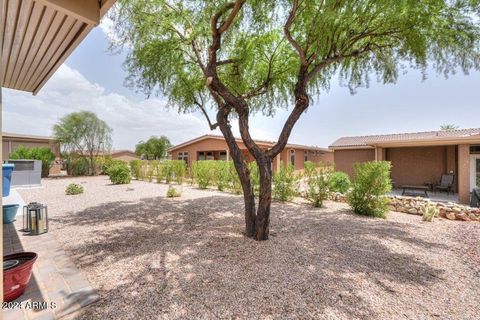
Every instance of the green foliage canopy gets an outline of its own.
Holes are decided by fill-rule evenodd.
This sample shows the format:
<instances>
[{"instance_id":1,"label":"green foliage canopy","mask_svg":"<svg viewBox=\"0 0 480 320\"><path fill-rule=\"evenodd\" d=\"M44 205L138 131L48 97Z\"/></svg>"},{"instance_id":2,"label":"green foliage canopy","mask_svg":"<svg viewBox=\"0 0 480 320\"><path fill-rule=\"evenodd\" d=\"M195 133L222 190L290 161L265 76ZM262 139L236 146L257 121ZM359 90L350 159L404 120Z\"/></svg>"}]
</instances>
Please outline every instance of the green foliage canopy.
<instances>
[{"instance_id":1,"label":"green foliage canopy","mask_svg":"<svg viewBox=\"0 0 480 320\"><path fill-rule=\"evenodd\" d=\"M153 136L145 142L141 141L136 145L135 152L138 156L142 156L148 159L160 159L165 157L167 150L171 145L170 141L166 136L162 136L158 137Z\"/></svg>"},{"instance_id":2,"label":"green foliage canopy","mask_svg":"<svg viewBox=\"0 0 480 320\"><path fill-rule=\"evenodd\" d=\"M204 69L209 56L212 43L211 17L220 13L219 30L228 25L228 31L223 35L218 53L216 70L222 83L232 92L249 101L250 111L260 110L267 114L273 114L276 107L287 107L292 104L294 87L298 80L299 69L305 68L309 94L316 95L328 88L334 75L339 74L342 82L352 90L361 86L367 86L373 73L383 83L396 82L402 68L411 67L426 71L429 64L438 71L447 75L460 68L465 72L480 65L479 47L480 27L478 22L479 0L360 0L356 1L336 0L289 1L285 0L220 1L140 0L120 0L113 13L118 41L115 45L127 45L131 48L126 63L129 73L127 82L149 94L156 92L167 96L171 104L183 111L195 110L208 103L215 108L208 91ZM239 4L242 8L229 25L230 10Z\"/></svg>"}]
</instances>

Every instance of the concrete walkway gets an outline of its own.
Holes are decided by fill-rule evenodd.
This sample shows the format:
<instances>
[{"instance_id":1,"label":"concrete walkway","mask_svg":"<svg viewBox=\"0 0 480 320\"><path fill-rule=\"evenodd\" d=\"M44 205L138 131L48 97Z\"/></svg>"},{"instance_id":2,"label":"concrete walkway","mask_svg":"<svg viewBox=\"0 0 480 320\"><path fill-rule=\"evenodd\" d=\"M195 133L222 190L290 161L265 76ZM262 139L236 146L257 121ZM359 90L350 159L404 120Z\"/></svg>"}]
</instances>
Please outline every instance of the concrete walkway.
<instances>
[{"instance_id":1,"label":"concrete walkway","mask_svg":"<svg viewBox=\"0 0 480 320\"><path fill-rule=\"evenodd\" d=\"M21 303L21 308L3 309L3 319L7 320L34 319L57 319L69 314L75 313L84 306L97 301L99 297L86 278L75 266L56 240L52 232L36 236L25 235L22 231L22 213L23 201L16 191L12 190L11 195L7 198L3 198L4 204L11 203L20 203L21 206L17 214L17 220L13 223L3 226L3 245L4 255L16 252L31 251L38 253L38 258L34 265L32 277L24 294L15 301ZM32 302L47 302L43 307L31 308Z\"/></svg>"}]
</instances>

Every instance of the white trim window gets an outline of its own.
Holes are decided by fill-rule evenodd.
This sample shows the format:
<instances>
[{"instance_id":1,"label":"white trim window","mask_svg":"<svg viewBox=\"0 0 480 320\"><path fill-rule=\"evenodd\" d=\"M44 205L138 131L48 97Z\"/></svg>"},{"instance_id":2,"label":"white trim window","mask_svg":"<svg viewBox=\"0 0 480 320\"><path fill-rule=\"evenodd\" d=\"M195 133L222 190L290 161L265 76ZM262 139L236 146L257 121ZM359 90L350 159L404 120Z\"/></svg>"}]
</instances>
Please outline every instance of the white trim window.
<instances>
[{"instance_id":1,"label":"white trim window","mask_svg":"<svg viewBox=\"0 0 480 320\"><path fill-rule=\"evenodd\" d=\"M291 149L290 152L290 163L294 168L295 166L295 150Z\"/></svg>"},{"instance_id":2,"label":"white trim window","mask_svg":"<svg viewBox=\"0 0 480 320\"><path fill-rule=\"evenodd\" d=\"M189 153L187 152L179 152L177 158L179 160L184 160L188 165L188 161Z\"/></svg>"}]
</instances>

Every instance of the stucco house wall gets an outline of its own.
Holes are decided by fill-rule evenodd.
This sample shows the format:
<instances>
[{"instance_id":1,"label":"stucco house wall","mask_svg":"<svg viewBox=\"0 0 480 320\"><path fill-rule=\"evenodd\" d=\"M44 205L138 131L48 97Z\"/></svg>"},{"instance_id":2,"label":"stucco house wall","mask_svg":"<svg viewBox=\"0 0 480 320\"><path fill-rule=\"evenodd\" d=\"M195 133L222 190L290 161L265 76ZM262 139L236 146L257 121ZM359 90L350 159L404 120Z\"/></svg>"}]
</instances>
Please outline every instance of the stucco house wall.
<instances>
[{"instance_id":1,"label":"stucco house wall","mask_svg":"<svg viewBox=\"0 0 480 320\"><path fill-rule=\"evenodd\" d=\"M170 151L170 155L171 159L179 159L184 157L186 152L188 154L188 165L190 166L193 161L197 161L199 152L212 152L211 156L212 160L231 159L229 155L228 146L223 138L215 137L199 137L197 142L193 139L191 143L187 142L178 146L174 147ZM290 163L290 153L292 149L295 154L295 170L304 170L304 157L306 151L308 154L309 161L316 162L323 161L333 163L333 152L326 149L306 147L301 149L301 145L297 145L293 148L288 146L276 157L272 161L272 169L276 170L280 162ZM243 142L237 141L238 144L243 154L248 162L255 161L246 148ZM257 143L261 148L266 149L270 148L274 143L258 142Z\"/></svg>"},{"instance_id":2,"label":"stucco house wall","mask_svg":"<svg viewBox=\"0 0 480 320\"><path fill-rule=\"evenodd\" d=\"M356 163L371 161L375 160L375 149L350 149L348 150L335 150L333 155L334 159L335 169L338 171L344 172L349 175L350 179L354 178L353 168L353 164Z\"/></svg>"}]
</instances>

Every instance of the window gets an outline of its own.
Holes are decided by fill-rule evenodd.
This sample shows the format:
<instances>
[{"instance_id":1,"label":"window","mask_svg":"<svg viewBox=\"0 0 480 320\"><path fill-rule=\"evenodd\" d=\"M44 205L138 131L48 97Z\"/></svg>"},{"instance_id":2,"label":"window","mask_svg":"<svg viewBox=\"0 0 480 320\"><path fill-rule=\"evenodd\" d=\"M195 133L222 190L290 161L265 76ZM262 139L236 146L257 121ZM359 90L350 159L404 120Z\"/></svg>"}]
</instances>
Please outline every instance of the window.
<instances>
[{"instance_id":1,"label":"window","mask_svg":"<svg viewBox=\"0 0 480 320\"><path fill-rule=\"evenodd\" d=\"M304 151L304 162L307 162L308 160L308 151Z\"/></svg>"},{"instance_id":2,"label":"window","mask_svg":"<svg viewBox=\"0 0 480 320\"><path fill-rule=\"evenodd\" d=\"M213 152L206 152L206 160L214 160Z\"/></svg>"},{"instance_id":3,"label":"window","mask_svg":"<svg viewBox=\"0 0 480 320\"><path fill-rule=\"evenodd\" d=\"M199 152L198 155L197 159L200 161L203 160L205 160L205 152Z\"/></svg>"},{"instance_id":4,"label":"window","mask_svg":"<svg viewBox=\"0 0 480 320\"><path fill-rule=\"evenodd\" d=\"M184 160L187 164L188 166L188 152L179 152L177 158L179 160Z\"/></svg>"},{"instance_id":5,"label":"window","mask_svg":"<svg viewBox=\"0 0 480 320\"><path fill-rule=\"evenodd\" d=\"M290 150L290 162L292 166L295 166L295 150Z\"/></svg>"},{"instance_id":6,"label":"window","mask_svg":"<svg viewBox=\"0 0 480 320\"><path fill-rule=\"evenodd\" d=\"M220 151L219 154L219 160L225 160L227 159L227 155L226 151Z\"/></svg>"},{"instance_id":7,"label":"window","mask_svg":"<svg viewBox=\"0 0 480 320\"><path fill-rule=\"evenodd\" d=\"M470 148L470 153L473 154L480 154L480 145L471 145Z\"/></svg>"}]
</instances>

